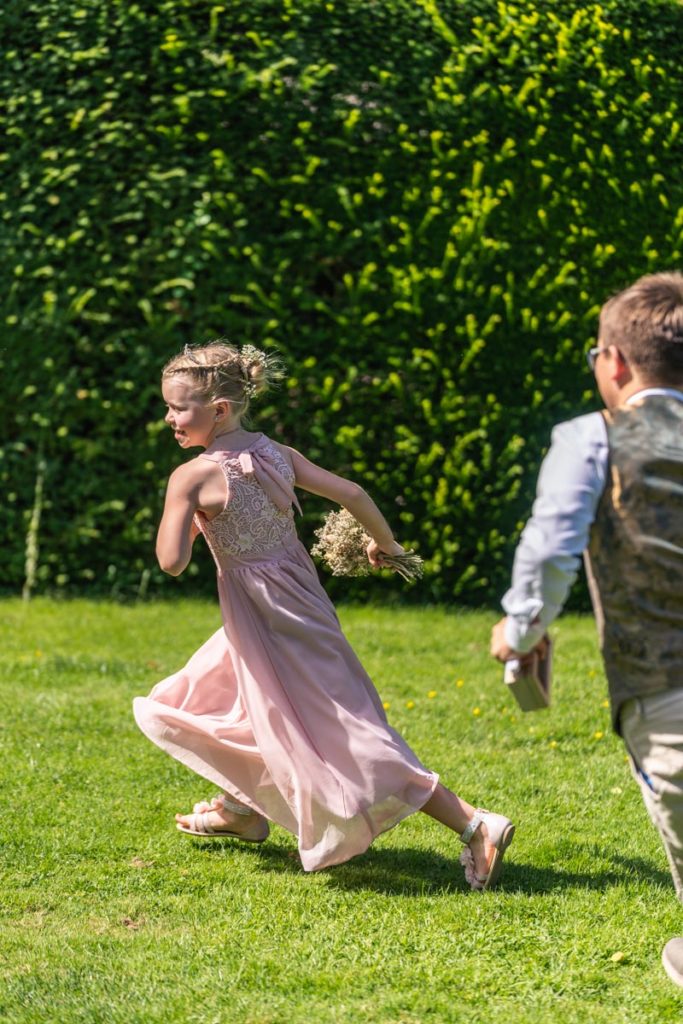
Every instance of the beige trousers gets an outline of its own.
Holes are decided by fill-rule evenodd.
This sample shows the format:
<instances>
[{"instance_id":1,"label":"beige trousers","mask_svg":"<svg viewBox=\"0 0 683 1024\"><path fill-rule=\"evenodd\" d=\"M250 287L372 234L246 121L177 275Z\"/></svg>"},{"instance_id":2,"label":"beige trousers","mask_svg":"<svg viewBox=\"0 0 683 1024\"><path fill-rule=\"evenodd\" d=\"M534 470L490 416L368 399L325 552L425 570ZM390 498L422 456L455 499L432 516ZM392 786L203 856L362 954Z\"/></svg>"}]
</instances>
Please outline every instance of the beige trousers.
<instances>
[{"instance_id":1,"label":"beige trousers","mask_svg":"<svg viewBox=\"0 0 683 1024\"><path fill-rule=\"evenodd\" d=\"M629 700L622 707L620 713L620 728L630 757L633 774L639 784L648 811L663 840L678 898L683 902L683 687L649 696Z\"/></svg>"}]
</instances>

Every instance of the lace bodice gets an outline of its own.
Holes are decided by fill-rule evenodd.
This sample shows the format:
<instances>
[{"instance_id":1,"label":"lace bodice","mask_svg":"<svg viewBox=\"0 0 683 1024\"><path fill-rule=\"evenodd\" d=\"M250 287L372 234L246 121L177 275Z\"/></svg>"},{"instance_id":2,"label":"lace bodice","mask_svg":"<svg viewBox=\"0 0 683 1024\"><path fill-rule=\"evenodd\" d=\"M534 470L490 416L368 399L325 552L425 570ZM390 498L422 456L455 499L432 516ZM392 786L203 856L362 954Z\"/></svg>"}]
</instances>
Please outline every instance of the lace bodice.
<instances>
[{"instance_id":1,"label":"lace bodice","mask_svg":"<svg viewBox=\"0 0 683 1024\"><path fill-rule=\"evenodd\" d=\"M246 450L241 452L221 451L208 451L201 456L217 463L225 475L228 493L224 509L210 521L200 512L195 518L198 526L204 535L219 569L227 562L263 555L292 543L296 538L292 501L296 502L293 490L294 474L286 459L269 439L262 435Z\"/></svg>"}]
</instances>

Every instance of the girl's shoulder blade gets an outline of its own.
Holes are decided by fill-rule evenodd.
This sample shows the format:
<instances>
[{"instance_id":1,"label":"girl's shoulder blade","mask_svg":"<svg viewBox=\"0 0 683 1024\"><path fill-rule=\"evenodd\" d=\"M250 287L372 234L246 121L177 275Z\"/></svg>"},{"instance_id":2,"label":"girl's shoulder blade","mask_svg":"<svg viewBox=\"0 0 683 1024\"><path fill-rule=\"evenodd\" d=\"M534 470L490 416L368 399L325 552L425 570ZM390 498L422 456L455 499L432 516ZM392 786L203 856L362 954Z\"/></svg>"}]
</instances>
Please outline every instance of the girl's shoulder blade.
<instances>
[{"instance_id":1,"label":"girl's shoulder blade","mask_svg":"<svg viewBox=\"0 0 683 1024\"><path fill-rule=\"evenodd\" d=\"M204 461L200 455L178 466L171 474L168 482L173 482L175 486L182 488L184 487L190 489L199 482L200 482L212 473L213 467L210 462Z\"/></svg>"}]
</instances>

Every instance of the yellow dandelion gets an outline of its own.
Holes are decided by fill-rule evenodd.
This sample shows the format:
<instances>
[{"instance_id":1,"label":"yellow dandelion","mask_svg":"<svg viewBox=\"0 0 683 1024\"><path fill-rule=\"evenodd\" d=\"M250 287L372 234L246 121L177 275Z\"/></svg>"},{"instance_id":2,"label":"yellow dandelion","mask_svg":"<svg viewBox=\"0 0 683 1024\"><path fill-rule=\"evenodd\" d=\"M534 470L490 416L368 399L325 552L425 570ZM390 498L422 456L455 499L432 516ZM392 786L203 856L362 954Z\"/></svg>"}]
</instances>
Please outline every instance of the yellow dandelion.
<instances>
[{"instance_id":1,"label":"yellow dandelion","mask_svg":"<svg viewBox=\"0 0 683 1024\"><path fill-rule=\"evenodd\" d=\"M437 691L435 690L430 690L427 695L429 699L434 699L437 695Z\"/></svg>"},{"instance_id":2,"label":"yellow dandelion","mask_svg":"<svg viewBox=\"0 0 683 1024\"><path fill-rule=\"evenodd\" d=\"M389 710L391 706L390 703L391 702L385 701L384 700L383 705L384 710Z\"/></svg>"},{"instance_id":3,"label":"yellow dandelion","mask_svg":"<svg viewBox=\"0 0 683 1024\"><path fill-rule=\"evenodd\" d=\"M34 653L36 658L41 658L43 657L43 653L42 650L35 650L35 652Z\"/></svg>"},{"instance_id":4,"label":"yellow dandelion","mask_svg":"<svg viewBox=\"0 0 683 1024\"><path fill-rule=\"evenodd\" d=\"M516 721L516 716L512 715L511 715L509 719L510 723L514 724Z\"/></svg>"},{"instance_id":5,"label":"yellow dandelion","mask_svg":"<svg viewBox=\"0 0 683 1024\"><path fill-rule=\"evenodd\" d=\"M556 740L551 740L549 743L550 748L553 749L557 748L558 744Z\"/></svg>"},{"instance_id":6,"label":"yellow dandelion","mask_svg":"<svg viewBox=\"0 0 683 1024\"><path fill-rule=\"evenodd\" d=\"M606 699L601 702L601 707L604 708L609 708L610 704L609 700L607 699Z\"/></svg>"},{"instance_id":7,"label":"yellow dandelion","mask_svg":"<svg viewBox=\"0 0 683 1024\"><path fill-rule=\"evenodd\" d=\"M459 689L460 688L464 685L464 680L461 678L456 680L456 685Z\"/></svg>"},{"instance_id":8,"label":"yellow dandelion","mask_svg":"<svg viewBox=\"0 0 683 1024\"><path fill-rule=\"evenodd\" d=\"M479 707L475 707L471 713L475 716L480 716L481 714L481 710Z\"/></svg>"},{"instance_id":9,"label":"yellow dandelion","mask_svg":"<svg viewBox=\"0 0 683 1024\"><path fill-rule=\"evenodd\" d=\"M406 702L405 707L408 709L413 709L415 706L415 702L411 700L410 700Z\"/></svg>"},{"instance_id":10,"label":"yellow dandelion","mask_svg":"<svg viewBox=\"0 0 683 1024\"><path fill-rule=\"evenodd\" d=\"M596 677L597 673L595 669L591 669L588 671L588 675L590 679L594 679Z\"/></svg>"},{"instance_id":11,"label":"yellow dandelion","mask_svg":"<svg viewBox=\"0 0 683 1024\"><path fill-rule=\"evenodd\" d=\"M611 961L617 963L624 960L625 956L624 952L619 950L613 954L610 958Z\"/></svg>"},{"instance_id":12,"label":"yellow dandelion","mask_svg":"<svg viewBox=\"0 0 683 1024\"><path fill-rule=\"evenodd\" d=\"M599 730L594 733L594 738L595 740L599 740L603 738L604 736L604 732L600 730Z\"/></svg>"}]
</instances>

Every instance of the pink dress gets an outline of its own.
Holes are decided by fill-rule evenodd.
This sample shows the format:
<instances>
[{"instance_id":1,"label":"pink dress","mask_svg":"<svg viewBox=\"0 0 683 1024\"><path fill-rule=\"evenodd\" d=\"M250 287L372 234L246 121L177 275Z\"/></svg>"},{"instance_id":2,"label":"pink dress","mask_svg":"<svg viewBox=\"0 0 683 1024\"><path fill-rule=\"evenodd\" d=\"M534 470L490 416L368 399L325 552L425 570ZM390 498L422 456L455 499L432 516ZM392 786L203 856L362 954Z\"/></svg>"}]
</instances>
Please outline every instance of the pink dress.
<instances>
[{"instance_id":1,"label":"pink dress","mask_svg":"<svg viewBox=\"0 0 683 1024\"><path fill-rule=\"evenodd\" d=\"M294 529L294 474L281 452L262 434L246 450L232 451L223 447L220 438L200 456L219 464L227 481L228 494L224 508L211 522L199 514L196 519L216 561L223 626L191 658L183 669L158 684L147 698L135 698L134 711L138 725L153 742L203 777L297 836L303 869L314 870L337 864L365 851L375 837L424 805L436 788L438 776L426 770L398 733L388 723L379 696L342 632L335 611L319 581L315 567Z\"/></svg>"}]
</instances>

